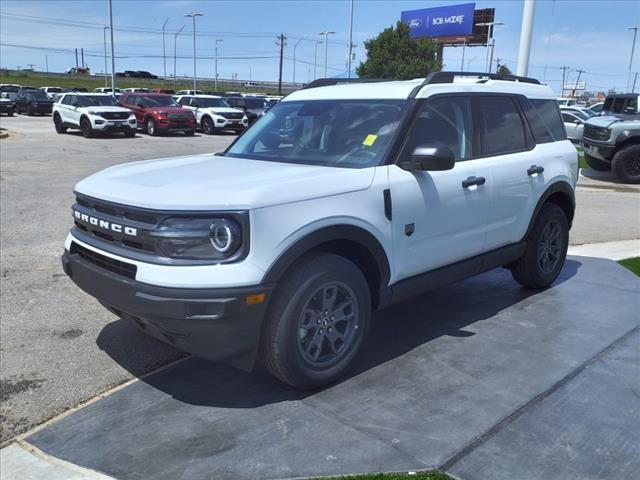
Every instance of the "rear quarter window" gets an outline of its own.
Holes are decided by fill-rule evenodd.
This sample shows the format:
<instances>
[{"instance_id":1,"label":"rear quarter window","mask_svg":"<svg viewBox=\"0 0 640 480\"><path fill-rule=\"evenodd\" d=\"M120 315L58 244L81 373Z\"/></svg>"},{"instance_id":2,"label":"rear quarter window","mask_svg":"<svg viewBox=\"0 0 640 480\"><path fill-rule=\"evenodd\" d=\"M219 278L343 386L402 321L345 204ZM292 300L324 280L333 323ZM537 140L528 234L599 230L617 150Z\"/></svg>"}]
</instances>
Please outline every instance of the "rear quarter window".
<instances>
[{"instance_id":1,"label":"rear quarter window","mask_svg":"<svg viewBox=\"0 0 640 480\"><path fill-rule=\"evenodd\" d=\"M536 143L547 143L566 139L566 134L560 110L556 101L552 99L527 99L521 97L519 100L522 107Z\"/></svg>"}]
</instances>

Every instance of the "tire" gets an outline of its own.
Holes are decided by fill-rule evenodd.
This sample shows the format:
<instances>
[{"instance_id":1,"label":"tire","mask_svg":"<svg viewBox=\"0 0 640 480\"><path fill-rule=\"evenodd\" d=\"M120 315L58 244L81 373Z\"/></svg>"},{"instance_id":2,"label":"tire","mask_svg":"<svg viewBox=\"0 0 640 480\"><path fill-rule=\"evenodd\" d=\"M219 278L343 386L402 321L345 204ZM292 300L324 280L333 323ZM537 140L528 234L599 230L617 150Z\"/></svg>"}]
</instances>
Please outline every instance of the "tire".
<instances>
[{"instance_id":1,"label":"tire","mask_svg":"<svg viewBox=\"0 0 640 480\"><path fill-rule=\"evenodd\" d=\"M12 116L14 115L14 110L12 109L8 111L7 114L7 115L11 117Z\"/></svg>"},{"instance_id":2,"label":"tire","mask_svg":"<svg viewBox=\"0 0 640 480\"><path fill-rule=\"evenodd\" d=\"M63 134L66 133L67 129L66 128L63 124L59 115L55 114L53 119L56 132L59 134Z\"/></svg>"},{"instance_id":3,"label":"tire","mask_svg":"<svg viewBox=\"0 0 640 480\"><path fill-rule=\"evenodd\" d=\"M213 121L210 117L203 117L201 121L201 124L203 132L204 133L209 135L213 135L215 132L215 127Z\"/></svg>"},{"instance_id":4,"label":"tire","mask_svg":"<svg viewBox=\"0 0 640 480\"><path fill-rule=\"evenodd\" d=\"M611 164L607 162L598 159L585 153L584 155L586 163L594 170L599 171L607 171L611 170Z\"/></svg>"},{"instance_id":5,"label":"tire","mask_svg":"<svg viewBox=\"0 0 640 480\"><path fill-rule=\"evenodd\" d=\"M130 128L124 131L124 136L127 138L131 138L135 137L136 133L136 131L134 128Z\"/></svg>"},{"instance_id":6,"label":"tire","mask_svg":"<svg viewBox=\"0 0 640 480\"><path fill-rule=\"evenodd\" d=\"M633 144L622 148L615 153L612 162L612 169L616 175L623 183L634 184L640 184L640 144Z\"/></svg>"},{"instance_id":7,"label":"tire","mask_svg":"<svg viewBox=\"0 0 640 480\"><path fill-rule=\"evenodd\" d=\"M194 136L195 134L195 129L191 129L193 130L188 130L184 132L185 136Z\"/></svg>"},{"instance_id":8,"label":"tire","mask_svg":"<svg viewBox=\"0 0 640 480\"><path fill-rule=\"evenodd\" d=\"M27 110L28 117L29 116L33 116L34 114L34 112L32 106L30 105Z\"/></svg>"},{"instance_id":9,"label":"tire","mask_svg":"<svg viewBox=\"0 0 640 480\"><path fill-rule=\"evenodd\" d=\"M336 381L342 376L359 350L368 331L371 314L371 297L367 281L359 268L349 260L333 254L314 254L307 257L293 267L281 280L265 319L260 348L260 356L265 366L277 379L297 389L317 388ZM339 311L347 318L341 321L333 320Z\"/></svg>"},{"instance_id":10,"label":"tire","mask_svg":"<svg viewBox=\"0 0 640 480\"><path fill-rule=\"evenodd\" d=\"M526 239L527 245L525 252L521 258L515 262L511 269L514 279L527 288L539 289L546 288L554 282L562 269L565 261L568 246L569 230L568 220L563 209L553 203L545 203L540 211L536 219L532 230Z\"/></svg>"},{"instance_id":11,"label":"tire","mask_svg":"<svg viewBox=\"0 0 640 480\"><path fill-rule=\"evenodd\" d=\"M82 135L86 138L92 138L94 134L90 121L86 118L82 118L80 122L81 132L82 130Z\"/></svg>"},{"instance_id":12,"label":"tire","mask_svg":"<svg viewBox=\"0 0 640 480\"><path fill-rule=\"evenodd\" d=\"M146 130L149 135L153 136L157 136L158 134L158 130L156 122L151 118L146 119Z\"/></svg>"}]
</instances>

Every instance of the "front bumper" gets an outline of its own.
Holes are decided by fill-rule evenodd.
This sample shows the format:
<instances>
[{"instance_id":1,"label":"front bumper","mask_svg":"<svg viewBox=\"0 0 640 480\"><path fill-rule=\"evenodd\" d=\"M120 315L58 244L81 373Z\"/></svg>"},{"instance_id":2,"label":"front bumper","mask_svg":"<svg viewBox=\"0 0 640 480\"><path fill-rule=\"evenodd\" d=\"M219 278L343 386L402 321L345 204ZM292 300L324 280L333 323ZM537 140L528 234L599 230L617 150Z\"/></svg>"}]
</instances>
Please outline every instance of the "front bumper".
<instances>
[{"instance_id":1,"label":"front bumper","mask_svg":"<svg viewBox=\"0 0 640 480\"><path fill-rule=\"evenodd\" d=\"M262 321L272 289L268 286L215 289L193 289L162 287L143 283L111 272L89 261L78 254L65 250L62 259L63 270L81 289L98 300L113 313L121 317L133 320L138 327L151 336L182 350L203 358L214 361L230 359L238 367L248 369L252 367L257 351ZM250 305L247 296L264 294L264 301Z\"/></svg>"},{"instance_id":2,"label":"front bumper","mask_svg":"<svg viewBox=\"0 0 640 480\"><path fill-rule=\"evenodd\" d=\"M183 121L171 119L159 119L157 125L158 123L158 128L165 131L176 132L194 131L196 128L195 120L193 121Z\"/></svg>"},{"instance_id":3,"label":"front bumper","mask_svg":"<svg viewBox=\"0 0 640 480\"><path fill-rule=\"evenodd\" d=\"M136 121L124 120L118 120L100 119L101 118L92 120L93 129L97 131L108 132L122 132L132 130L137 130L138 125ZM98 120L104 123L97 123Z\"/></svg>"},{"instance_id":4,"label":"front bumper","mask_svg":"<svg viewBox=\"0 0 640 480\"><path fill-rule=\"evenodd\" d=\"M615 145L605 142L597 141L587 138L583 137L582 142L581 142L585 153L602 161L611 162L613 155L615 151Z\"/></svg>"},{"instance_id":5,"label":"front bumper","mask_svg":"<svg viewBox=\"0 0 640 480\"><path fill-rule=\"evenodd\" d=\"M221 130L225 129L229 130L242 131L249 127L248 121L246 122L240 120L236 120L224 119L224 122L219 121L222 119L215 119L215 128Z\"/></svg>"},{"instance_id":6,"label":"front bumper","mask_svg":"<svg viewBox=\"0 0 640 480\"><path fill-rule=\"evenodd\" d=\"M12 104L0 104L0 113L7 113L14 112L15 110L15 104L11 103Z\"/></svg>"}]
</instances>

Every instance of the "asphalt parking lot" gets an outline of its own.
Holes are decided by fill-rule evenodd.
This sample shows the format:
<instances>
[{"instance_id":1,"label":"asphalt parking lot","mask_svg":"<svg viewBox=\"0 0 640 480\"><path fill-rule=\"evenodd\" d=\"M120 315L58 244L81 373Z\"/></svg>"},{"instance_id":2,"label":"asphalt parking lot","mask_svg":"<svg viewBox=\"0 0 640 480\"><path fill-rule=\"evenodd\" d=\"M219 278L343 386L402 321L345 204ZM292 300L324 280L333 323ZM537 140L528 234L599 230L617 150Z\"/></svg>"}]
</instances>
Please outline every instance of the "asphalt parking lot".
<instances>
[{"instance_id":1,"label":"asphalt parking lot","mask_svg":"<svg viewBox=\"0 0 640 480\"><path fill-rule=\"evenodd\" d=\"M2 442L6 442L32 427L113 387L180 357L181 353L146 337L129 325L119 322L117 328L105 328L116 318L73 285L62 273L59 258L71 220L69 208L73 201L72 187L80 179L103 168L124 162L221 151L234 139L234 135L150 137L142 133L130 140L120 136L85 139L78 133L56 135L50 117L4 117L0 118L0 127L8 129L11 137L0 141L2 278L0 335L3 341L0 350L2 393L0 412ZM615 184L605 177L581 177L577 195L578 208L570 243L577 244L640 238L640 201L637 188Z\"/></svg>"}]
</instances>

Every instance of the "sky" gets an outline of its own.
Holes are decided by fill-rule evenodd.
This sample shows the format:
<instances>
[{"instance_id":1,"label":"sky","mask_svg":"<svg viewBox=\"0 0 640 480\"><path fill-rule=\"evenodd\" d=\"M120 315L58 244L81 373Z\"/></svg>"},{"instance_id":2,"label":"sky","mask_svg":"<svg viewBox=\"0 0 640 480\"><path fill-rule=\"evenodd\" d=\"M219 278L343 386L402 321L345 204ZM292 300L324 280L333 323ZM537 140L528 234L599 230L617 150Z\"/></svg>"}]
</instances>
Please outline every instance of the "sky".
<instances>
[{"instance_id":1,"label":"sky","mask_svg":"<svg viewBox=\"0 0 640 480\"><path fill-rule=\"evenodd\" d=\"M113 12L116 70L147 70L159 75L164 75L162 24L167 20L165 31L166 73L173 75L174 38L176 40L176 75L190 76L193 71L192 21L183 14L194 11L205 15L196 19L197 76L214 78L215 42L218 38L218 78L238 78L244 80L277 80L279 48L276 37L282 32L285 36L283 80L301 82L325 76L325 45L316 43L320 31L334 31L327 46L327 76L335 76L346 71L349 24L349 0L250 1L160 0L113 0ZM550 84L558 93L561 83L563 65L568 67L566 81L575 81L579 69L584 71L581 77L589 91L626 90L633 35L630 26L640 26L640 0L537 0L529 70L528 74ZM109 24L107 0L3 0L0 4L0 68L13 68L33 64L36 70L62 71L76 64L73 49L82 47L85 52L85 62L95 72L104 72L104 26ZM365 59L366 53L363 42L399 20L401 11L462 3L469 1L394 0L354 0L353 39L356 65ZM523 0L476 1L476 8L496 8L495 19L506 24L495 28L495 57L515 72L516 68L523 7ZM465 70L484 71L486 53L485 47L472 47L465 51ZM461 66L462 48L444 48L444 69L459 70ZM637 39L632 72L640 71L640 38ZM181 35L173 35L183 26Z\"/></svg>"}]
</instances>

